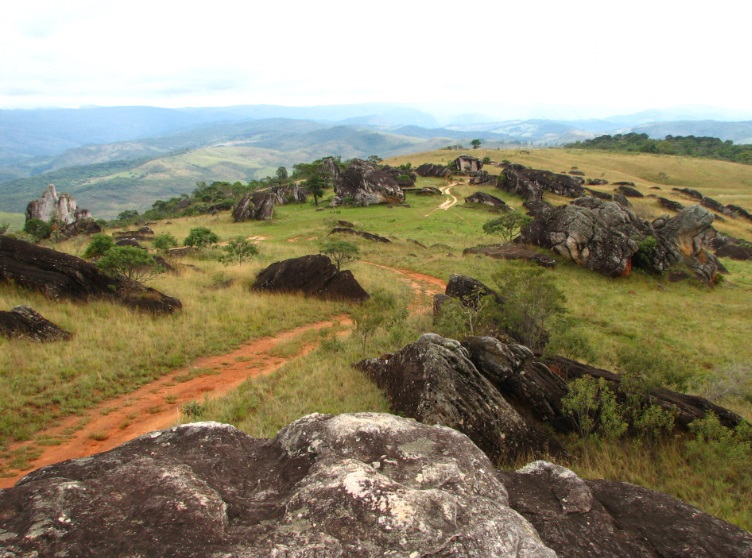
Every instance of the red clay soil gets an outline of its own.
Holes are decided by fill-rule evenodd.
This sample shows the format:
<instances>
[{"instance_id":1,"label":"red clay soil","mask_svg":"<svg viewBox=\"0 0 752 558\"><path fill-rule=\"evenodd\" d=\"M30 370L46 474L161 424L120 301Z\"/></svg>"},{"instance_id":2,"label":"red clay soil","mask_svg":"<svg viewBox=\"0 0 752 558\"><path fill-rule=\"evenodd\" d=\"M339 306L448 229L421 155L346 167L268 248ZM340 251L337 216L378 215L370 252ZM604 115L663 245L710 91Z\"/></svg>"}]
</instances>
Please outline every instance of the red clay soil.
<instances>
[{"instance_id":1,"label":"red clay soil","mask_svg":"<svg viewBox=\"0 0 752 558\"><path fill-rule=\"evenodd\" d=\"M31 470L65 460L87 456L108 450L148 432L173 426L180 418L180 407L189 402L222 396L238 386L247 379L272 373L291 359L303 356L315 348L315 344L306 345L297 355L284 358L272 356L273 349L281 343L293 340L305 333L334 326L336 322L346 327L353 324L347 316L339 316L330 321L318 322L280 333L273 337L254 340L230 353L198 359L187 368L176 370L129 394L115 398L90 409L81 416L74 416L63 419L55 426L39 433L38 438L57 439L63 442L57 445L40 445L33 442L24 442L10 445L8 450L12 452L26 448L43 452L39 457L31 461ZM407 279L414 294L411 311L427 311L420 295L431 296L446 289L446 283L440 279L419 273L368 262L364 263L394 272ZM14 476L0 478L0 488L12 487L28 470Z\"/></svg>"}]
</instances>

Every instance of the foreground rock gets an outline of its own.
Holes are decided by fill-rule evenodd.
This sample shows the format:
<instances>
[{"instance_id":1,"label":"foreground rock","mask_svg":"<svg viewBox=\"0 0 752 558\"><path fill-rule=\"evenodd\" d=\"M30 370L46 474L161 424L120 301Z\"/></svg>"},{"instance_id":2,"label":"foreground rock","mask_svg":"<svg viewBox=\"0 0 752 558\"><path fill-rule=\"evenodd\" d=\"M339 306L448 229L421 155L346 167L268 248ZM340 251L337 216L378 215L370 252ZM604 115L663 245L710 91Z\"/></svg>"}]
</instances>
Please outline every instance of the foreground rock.
<instances>
[{"instance_id":1,"label":"foreground rock","mask_svg":"<svg viewBox=\"0 0 752 558\"><path fill-rule=\"evenodd\" d=\"M540 430L528 424L475 367L466 351L457 341L434 334L423 334L416 342L408 345L394 354L359 362L355 366L364 371L386 394L393 412L413 418L426 424L440 424L462 431L495 463L509 463L520 457L531 454L540 455L561 451L558 445Z\"/></svg>"},{"instance_id":2,"label":"foreground rock","mask_svg":"<svg viewBox=\"0 0 752 558\"><path fill-rule=\"evenodd\" d=\"M543 199L544 192L549 192L567 197L576 198L584 195L585 191L583 186L584 180L578 177L541 170L531 169L519 164L506 165L498 179L497 187L520 196L527 200L534 200L539 201Z\"/></svg>"},{"instance_id":3,"label":"foreground rock","mask_svg":"<svg viewBox=\"0 0 752 558\"><path fill-rule=\"evenodd\" d=\"M345 300L357 302L361 302L368 299L369 295L360 285L349 270L339 271L327 256L319 254L290 259L274 263L259 273L251 290L258 291L284 293L298 293L327 300Z\"/></svg>"},{"instance_id":4,"label":"foreground rock","mask_svg":"<svg viewBox=\"0 0 752 558\"><path fill-rule=\"evenodd\" d=\"M309 415L282 429L274 439L255 439L230 426L216 423L187 424L145 435L106 453L60 463L31 473L13 488L0 491L0 544L5 556L176 556L194 558L210 556L375 558L385 556L450 558L659 557L751 558L752 535L665 495L625 483L583 480L567 469L547 462L534 462L517 471L495 471L486 456L462 434L441 426L431 426L386 414L360 413L348 415Z\"/></svg>"},{"instance_id":5,"label":"foreground rock","mask_svg":"<svg viewBox=\"0 0 752 558\"><path fill-rule=\"evenodd\" d=\"M380 170L369 162L358 159L354 159L348 168L341 173L334 183L335 197L332 203L335 206L345 204L364 206L387 203L404 203L405 196L397 182L389 173Z\"/></svg>"},{"instance_id":6,"label":"foreground rock","mask_svg":"<svg viewBox=\"0 0 752 558\"><path fill-rule=\"evenodd\" d=\"M18 338L41 342L67 340L71 338L71 334L45 318L28 306L16 306L10 312L0 311L0 336L11 338Z\"/></svg>"},{"instance_id":7,"label":"foreground rock","mask_svg":"<svg viewBox=\"0 0 752 558\"><path fill-rule=\"evenodd\" d=\"M148 434L104 454L57 464L24 477L15 488L0 492L0 524L3 548L12 555L77 556L156 556L333 557L430 556L445 557L553 558L557 555L544 545L528 522L508 506L508 494L485 455L464 436L446 427L422 425L412 420L382 414L364 413L349 415L309 415L287 426L272 440L255 439L230 426L213 423L190 424Z\"/></svg>"},{"instance_id":8,"label":"foreground rock","mask_svg":"<svg viewBox=\"0 0 752 558\"><path fill-rule=\"evenodd\" d=\"M131 307L157 314L169 314L182 307L179 300L122 277L113 277L106 274L94 265L76 257L5 236L0 238L0 282L11 283L20 287L39 292L52 299L69 299L83 302L92 299L109 299Z\"/></svg>"}]
</instances>

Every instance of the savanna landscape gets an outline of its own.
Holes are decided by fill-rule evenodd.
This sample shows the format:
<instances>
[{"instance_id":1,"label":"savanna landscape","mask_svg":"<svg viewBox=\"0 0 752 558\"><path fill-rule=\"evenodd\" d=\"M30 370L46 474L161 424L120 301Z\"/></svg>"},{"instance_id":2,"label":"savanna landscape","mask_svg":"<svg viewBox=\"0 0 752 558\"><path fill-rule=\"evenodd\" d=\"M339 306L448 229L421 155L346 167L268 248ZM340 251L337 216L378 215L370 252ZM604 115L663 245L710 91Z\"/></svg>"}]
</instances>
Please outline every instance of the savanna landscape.
<instances>
[{"instance_id":1,"label":"savanna landscape","mask_svg":"<svg viewBox=\"0 0 752 558\"><path fill-rule=\"evenodd\" d=\"M4 396L0 405L0 470L6 487L32 468L63 458L82 456L107 449L137 435L176 423L211 420L231 424L256 437L274 437L281 428L308 413L389 412L387 397L352 363L396 351L428 331L459 339L472 333L462 316L434 320L431 301L453 274L470 276L501 290L506 276L530 271L530 263L463 254L463 249L500 240L483 232L483 224L497 216L490 208L463 203L464 198L480 190L498 197L522 213L522 199L490 185L472 186L463 175L446 178L418 178L416 186L443 189L443 195L421 196L408 193L405 204L326 208L333 192L326 188L319 201L276 206L272 220L234 223L230 210L146 222L156 237L170 235L181 245L194 228L206 227L218 236L218 242L168 260L174 271L157 274L148 285L181 301L183 309L168 316L153 317L103 300L80 303L52 300L8 283L0 286L0 308L27 305L73 335L69 341L49 343L0 338L0 380ZM666 276L635 270L628 276L607 278L557 256L556 268L537 271L563 295L562 310L546 325L551 334L543 355L557 354L674 390L707 396L748 420L752 419L752 348L752 263L722 259L726 272L711 286L693 278L673 283ZM613 435L601 431L556 436L568 453L561 463L585 478L622 480L665 492L743 528L752 530L752 478L749 424L732 432L709 420L692 432L659 429L649 434ZM645 195L660 188L661 196L689 203L671 187L688 187L727 204L752 207L752 167L739 163L668 155L559 149L479 149L471 154L495 162L505 161L561 173L575 168L589 178L630 182ZM320 252L340 235L329 232L343 221L392 241L383 243L348 235L345 241L356 248L344 265L372 297L361 305L290 294L268 294L249 290L257 274L273 262ZM382 162L393 166L450 163L459 153L445 149L396 157ZM752 225L743 219L727 218L713 225L719 232L752 242ZM42 244L81 257L91 242L90 235ZM245 261L226 258L228 241L241 237L257 248ZM635 213L647 220L666 213L653 198L633 199ZM106 235L145 224L134 215L129 223L108 222ZM568 203L567 198L546 195L552 205ZM483 169L497 175L501 168L488 163ZM610 193L612 185L589 186ZM524 465L525 457L506 468ZM154 255L160 251L145 241Z\"/></svg>"}]
</instances>

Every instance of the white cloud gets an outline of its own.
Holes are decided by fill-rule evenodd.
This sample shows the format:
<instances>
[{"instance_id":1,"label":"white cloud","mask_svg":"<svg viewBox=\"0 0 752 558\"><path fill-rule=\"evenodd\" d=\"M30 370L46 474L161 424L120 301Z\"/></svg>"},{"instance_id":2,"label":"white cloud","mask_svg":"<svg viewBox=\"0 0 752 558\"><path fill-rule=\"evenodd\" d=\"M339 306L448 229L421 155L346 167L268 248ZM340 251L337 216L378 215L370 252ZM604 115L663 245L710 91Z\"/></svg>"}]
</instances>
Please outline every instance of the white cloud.
<instances>
[{"instance_id":1,"label":"white cloud","mask_svg":"<svg viewBox=\"0 0 752 558\"><path fill-rule=\"evenodd\" d=\"M264 103L304 105L375 101L457 103L474 112L476 106L494 104L520 108L535 105L566 105L581 109L625 110L693 103L752 110L747 89L744 17L733 12L736 3L724 0L697 9L687 2L638 0L617 4L588 0L518 2L508 6L499 1L481 0L446 7L391 0L366 5L336 0L249 3L225 0L196 4L171 1L31 0L4 8L0 30L0 107L148 104L163 106L190 106Z\"/></svg>"}]
</instances>

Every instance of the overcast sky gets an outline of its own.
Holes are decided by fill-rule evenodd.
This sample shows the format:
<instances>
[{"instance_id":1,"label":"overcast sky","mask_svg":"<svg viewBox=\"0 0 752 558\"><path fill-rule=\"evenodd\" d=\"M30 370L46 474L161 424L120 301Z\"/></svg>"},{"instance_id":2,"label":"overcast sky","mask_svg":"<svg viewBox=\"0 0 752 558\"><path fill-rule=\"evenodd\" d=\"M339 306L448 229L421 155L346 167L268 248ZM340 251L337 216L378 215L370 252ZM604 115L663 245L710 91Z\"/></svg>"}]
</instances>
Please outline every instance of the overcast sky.
<instances>
[{"instance_id":1,"label":"overcast sky","mask_svg":"<svg viewBox=\"0 0 752 558\"><path fill-rule=\"evenodd\" d=\"M532 106L554 112L565 106L569 116L601 116L681 105L710 105L752 114L749 20L745 2L721 0L701 3L669 0L610 2L603 0L421 2L386 0L371 3L333 0L303 1L231 1L177 2L170 0L13 0L4 5L0 19L0 108L77 107L86 105L219 106L246 104L314 105L369 102L433 103L450 105L455 112L494 112L503 117L533 116Z\"/></svg>"}]
</instances>

